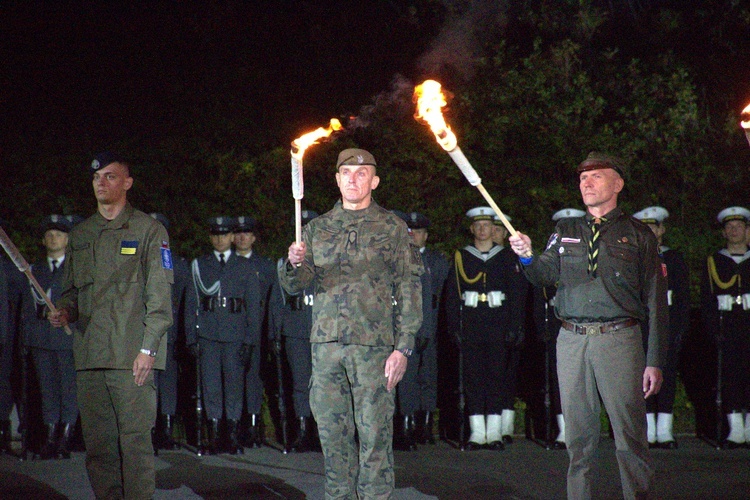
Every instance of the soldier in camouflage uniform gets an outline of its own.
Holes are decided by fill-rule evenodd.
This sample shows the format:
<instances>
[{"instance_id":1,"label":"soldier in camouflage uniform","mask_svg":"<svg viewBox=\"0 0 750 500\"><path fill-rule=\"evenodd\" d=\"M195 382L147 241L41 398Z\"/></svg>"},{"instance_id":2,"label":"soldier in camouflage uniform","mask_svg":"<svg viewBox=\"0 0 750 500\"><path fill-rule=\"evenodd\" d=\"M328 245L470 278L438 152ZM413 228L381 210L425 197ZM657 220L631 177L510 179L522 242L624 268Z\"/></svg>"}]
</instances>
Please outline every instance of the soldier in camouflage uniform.
<instances>
[{"instance_id":1,"label":"soldier in camouflage uniform","mask_svg":"<svg viewBox=\"0 0 750 500\"><path fill-rule=\"evenodd\" d=\"M280 283L288 293L295 294L306 288L313 288L313 301L311 407L318 424L325 464L326 482L326 498L390 498L395 486L392 441L394 402L394 389L403 376L422 320L420 275L424 272L420 257L411 243L405 222L381 207L372 198L372 191L378 184L375 159L368 151L347 148L338 155L336 180L342 196L331 211L315 219L305 227L302 242L290 245L287 263L279 271ZM355 431L359 438L359 451L355 437Z\"/></svg>"}]
</instances>

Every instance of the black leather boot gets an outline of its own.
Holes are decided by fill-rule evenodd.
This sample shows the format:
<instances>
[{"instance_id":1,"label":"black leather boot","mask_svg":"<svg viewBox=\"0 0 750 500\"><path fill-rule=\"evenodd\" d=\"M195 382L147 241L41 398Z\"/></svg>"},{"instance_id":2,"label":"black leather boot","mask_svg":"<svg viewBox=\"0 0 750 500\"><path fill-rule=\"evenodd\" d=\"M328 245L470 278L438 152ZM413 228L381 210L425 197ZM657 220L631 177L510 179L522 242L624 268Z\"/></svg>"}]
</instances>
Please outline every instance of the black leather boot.
<instances>
[{"instance_id":1,"label":"black leather boot","mask_svg":"<svg viewBox=\"0 0 750 500\"><path fill-rule=\"evenodd\" d=\"M299 417L297 421L298 421L297 437L291 447L292 452L304 453L312 450L311 441L311 433L309 428L308 419L305 417Z\"/></svg>"},{"instance_id":2,"label":"black leather boot","mask_svg":"<svg viewBox=\"0 0 750 500\"><path fill-rule=\"evenodd\" d=\"M424 423L421 434L422 440L419 442L431 444L435 444L435 441L433 432L434 420L434 416L433 412L425 412L423 421Z\"/></svg>"},{"instance_id":3,"label":"black leather boot","mask_svg":"<svg viewBox=\"0 0 750 500\"><path fill-rule=\"evenodd\" d=\"M60 429L60 435L57 448L57 457L64 459L70 459L70 452L69 447L73 426L73 424L69 423L62 423Z\"/></svg>"},{"instance_id":4,"label":"black leather boot","mask_svg":"<svg viewBox=\"0 0 750 500\"><path fill-rule=\"evenodd\" d=\"M11 424L10 420L2 420L0 423L0 453L5 452L12 453L11 444Z\"/></svg>"},{"instance_id":5,"label":"black leather boot","mask_svg":"<svg viewBox=\"0 0 750 500\"><path fill-rule=\"evenodd\" d=\"M160 436L159 441L159 445L161 449L170 450L174 450L180 448L173 439L174 417L173 415L166 414L161 416L161 424L159 427Z\"/></svg>"},{"instance_id":6,"label":"black leather boot","mask_svg":"<svg viewBox=\"0 0 750 500\"><path fill-rule=\"evenodd\" d=\"M248 446L254 448L259 448L263 446L264 442L261 426L261 415L257 414L251 414L250 417L248 432Z\"/></svg>"},{"instance_id":7,"label":"black leather boot","mask_svg":"<svg viewBox=\"0 0 750 500\"><path fill-rule=\"evenodd\" d=\"M229 440L229 453L233 455L240 454L244 454L244 449L239 440L239 421L235 420L227 420L227 428Z\"/></svg>"},{"instance_id":8,"label":"black leather boot","mask_svg":"<svg viewBox=\"0 0 750 500\"><path fill-rule=\"evenodd\" d=\"M57 434L58 424L56 423L52 424L48 423L45 424L46 436L45 442L40 451L39 456L41 460L47 460L56 458L57 454Z\"/></svg>"},{"instance_id":9,"label":"black leather boot","mask_svg":"<svg viewBox=\"0 0 750 500\"><path fill-rule=\"evenodd\" d=\"M394 449L401 451L412 451L416 449L416 446L413 429L415 420L413 415L406 415L398 417L398 425L399 423L398 431L394 439Z\"/></svg>"},{"instance_id":10,"label":"black leather boot","mask_svg":"<svg viewBox=\"0 0 750 500\"><path fill-rule=\"evenodd\" d=\"M208 429L208 447L207 451L209 455L214 455L219 453L218 438L219 440L219 423L218 419L208 419L207 425Z\"/></svg>"}]
</instances>

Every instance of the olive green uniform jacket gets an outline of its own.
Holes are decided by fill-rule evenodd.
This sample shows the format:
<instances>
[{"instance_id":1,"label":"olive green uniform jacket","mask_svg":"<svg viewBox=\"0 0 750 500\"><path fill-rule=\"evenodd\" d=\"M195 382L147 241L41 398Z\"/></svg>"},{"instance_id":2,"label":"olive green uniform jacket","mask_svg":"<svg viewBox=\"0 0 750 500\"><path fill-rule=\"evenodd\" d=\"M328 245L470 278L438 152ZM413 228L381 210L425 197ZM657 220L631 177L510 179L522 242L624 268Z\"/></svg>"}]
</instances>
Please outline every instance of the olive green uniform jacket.
<instances>
[{"instance_id":1,"label":"olive green uniform jacket","mask_svg":"<svg viewBox=\"0 0 750 500\"><path fill-rule=\"evenodd\" d=\"M148 215L135 209L128 203L114 220L109 221L97 213L75 227L70 233L66 255L61 298L56 307L68 309L70 322L78 321L78 328L74 335L74 357L77 370L100 369L132 369L134 361L141 349L157 351L154 369L164 369L166 360L167 329L172 325L171 288L173 277L171 254L166 228Z\"/></svg>"}]
</instances>

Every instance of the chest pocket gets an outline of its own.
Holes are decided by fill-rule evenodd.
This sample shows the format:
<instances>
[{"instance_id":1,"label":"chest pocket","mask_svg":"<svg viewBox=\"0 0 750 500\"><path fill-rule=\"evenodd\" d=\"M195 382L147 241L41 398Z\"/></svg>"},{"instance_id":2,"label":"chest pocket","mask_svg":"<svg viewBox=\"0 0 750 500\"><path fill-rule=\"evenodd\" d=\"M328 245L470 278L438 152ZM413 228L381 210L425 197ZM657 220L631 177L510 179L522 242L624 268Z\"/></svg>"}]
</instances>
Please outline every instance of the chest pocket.
<instances>
[{"instance_id":1,"label":"chest pocket","mask_svg":"<svg viewBox=\"0 0 750 500\"><path fill-rule=\"evenodd\" d=\"M112 260L113 266L111 271L110 280L116 282L139 282L140 261L145 250L143 242L131 237L117 238L113 243L116 245L112 249L115 255Z\"/></svg>"},{"instance_id":2,"label":"chest pocket","mask_svg":"<svg viewBox=\"0 0 750 500\"><path fill-rule=\"evenodd\" d=\"M561 245L558 250L560 254L560 277L562 281L569 282L580 279L585 279L587 276L588 251L586 246L582 243Z\"/></svg>"},{"instance_id":3,"label":"chest pocket","mask_svg":"<svg viewBox=\"0 0 750 500\"><path fill-rule=\"evenodd\" d=\"M609 273L615 281L624 279L631 285L636 284L638 277L638 271L639 267L638 258L638 253L636 247L630 245L614 244L606 244L606 250L611 259L604 265L609 268Z\"/></svg>"},{"instance_id":4,"label":"chest pocket","mask_svg":"<svg viewBox=\"0 0 750 500\"><path fill-rule=\"evenodd\" d=\"M93 283L93 271L94 267L93 252L93 248L91 244L87 242L86 243L72 244L71 247L72 279L76 288L82 288L86 285Z\"/></svg>"}]
</instances>

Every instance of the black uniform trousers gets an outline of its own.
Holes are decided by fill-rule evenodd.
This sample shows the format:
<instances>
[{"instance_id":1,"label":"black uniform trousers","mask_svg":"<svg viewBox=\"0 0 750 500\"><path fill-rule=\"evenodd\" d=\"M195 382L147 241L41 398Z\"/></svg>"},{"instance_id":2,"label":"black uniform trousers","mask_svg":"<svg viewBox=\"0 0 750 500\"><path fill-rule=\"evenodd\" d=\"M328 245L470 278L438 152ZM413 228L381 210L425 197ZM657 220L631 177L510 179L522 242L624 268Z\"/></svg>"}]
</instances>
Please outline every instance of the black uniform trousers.
<instances>
[{"instance_id":1,"label":"black uniform trousers","mask_svg":"<svg viewBox=\"0 0 750 500\"><path fill-rule=\"evenodd\" d=\"M76 374L72 350L51 350L33 347L31 353L38 378L40 387L43 420L45 424L57 424L58 422L74 424L78 417L78 408L76 392Z\"/></svg>"},{"instance_id":2,"label":"black uniform trousers","mask_svg":"<svg viewBox=\"0 0 750 500\"><path fill-rule=\"evenodd\" d=\"M239 355L241 342L219 342L201 338L199 342L204 404L208 419L221 419L225 410L227 419L239 421L242 413L244 368Z\"/></svg>"},{"instance_id":3,"label":"black uniform trousers","mask_svg":"<svg viewBox=\"0 0 750 500\"><path fill-rule=\"evenodd\" d=\"M168 343L165 370L154 370L158 405L160 415L175 415L177 408L177 394L179 371L179 367L175 357L175 343Z\"/></svg>"},{"instance_id":4,"label":"black uniform trousers","mask_svg":"<svg viewBox=\"0 0 750 500\"><path fill-rule=\"evenodd\" d=\"M312 369L312 363L311 344L308 338L287 337L285 339L285 350L292 377L293 385L293 402L295 413L297 417L311 417L311 412L310 403L309 399L310 381Z\"/></svg>"}]
</instances>

